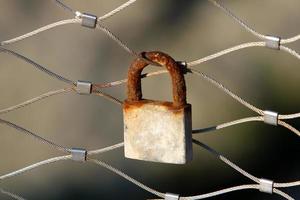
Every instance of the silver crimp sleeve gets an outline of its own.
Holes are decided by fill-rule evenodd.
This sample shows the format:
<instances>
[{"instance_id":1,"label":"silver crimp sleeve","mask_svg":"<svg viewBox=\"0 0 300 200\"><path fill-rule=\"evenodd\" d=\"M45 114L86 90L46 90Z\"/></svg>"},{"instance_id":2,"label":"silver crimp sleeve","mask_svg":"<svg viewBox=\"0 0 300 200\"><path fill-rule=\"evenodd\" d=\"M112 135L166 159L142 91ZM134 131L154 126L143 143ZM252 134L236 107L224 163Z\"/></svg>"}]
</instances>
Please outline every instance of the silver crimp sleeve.
<instances>
[{"instance_id":1,"label":"silver crimp sleeve","mask_svg":"<svg viewBox=\"0 0 300 200\"><path fill-rule=\"evenodd\" d=\"M280 48L280 46L281 38L276 36L266 36L266 47L270 48L271 49L279 50Z\"/></svg>"},{"instance_id":2,"label":"silver crimp sleeve","mask_svg":"<svg viewBox=\"0 0 300 200\"><path fill-rule=\"evenodd\" d=\"M76 84L76 90L78 94L91 94L92 87L92 83L88 81L82 81L78 80Z\"/></svg>"},{"instance_id":3,"label":"silver crimp sleeve","mask_svg":"<svg viewBox=\"0 0 300 200\"><path fill-rule=\"evenodd\" d=\"M271 180L261 178L259 181L259 191L262 192L272 194L273 192L273 188L274 182Z\"/></svg>"},{"instance_id":4,"label":"silver crimp sleeve","mask_svg":"<svg viewBox=\"0 0 300 200\"><path fill-rule=\"evenodd\" d=\"M264 113L263 118L264 119L264 123L276 126L278 125L278 113L276 112L265 110L267 111L262 112Z\"/></svg>"},{"instance_id":5,"label":"silver crimp sleeve","mask_svg":"<svg viewBox=\"0 0 300 200\"><path fill-rule=\"evenodd\" d=\"M86 13L82 13L80 17L81 17L82 21L81 25L85 27L92 28L92 29L96 27L97 21L97 16L90 14Z\"/></svg>"},{"instance_id":6,"label":"silver crimp sleeve","mask_svg":"<svg viewBox=\"0 0 300 200\"><path fill-rule=\"evenodd\" d=\"M82 162L86 161L87 153L88 152L84 149L80 148L72 148L71 150L72 160L76 161L80 161Z\"/></svg>"},{"instance_id":7,"label":"silver crimp sleeve","mask_svg":"<svg viewBox=\"0 0 300 200\"><path fill-rule=\"evenodd\" d=\"M180 196L181 195L170 193L166 193L165 196L165 198L163 199L168 200L179 200Z\"/></svg>"}]
</instances>

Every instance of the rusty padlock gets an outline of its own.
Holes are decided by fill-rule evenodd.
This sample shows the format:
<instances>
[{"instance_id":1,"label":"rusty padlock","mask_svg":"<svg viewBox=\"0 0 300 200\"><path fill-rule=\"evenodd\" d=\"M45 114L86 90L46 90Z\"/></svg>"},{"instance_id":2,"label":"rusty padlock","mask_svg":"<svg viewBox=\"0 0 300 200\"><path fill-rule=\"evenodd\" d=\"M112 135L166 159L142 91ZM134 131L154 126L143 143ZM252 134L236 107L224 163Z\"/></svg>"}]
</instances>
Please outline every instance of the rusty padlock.
<instances>
[{"instance_id":1,"label":"rusty padlock","mask_svg":"<svg viewBox=\"0 0 300 200\"><path fill-rule=\"evenodd\" d=\"M191 105L186 103L186 87L183 71L174 59L162 52L145 52L140 55L152 62L166 67L171 76L173 89L173 102L158 101L142 99L141 80L141 72L148 64L145 59L137 58L130 67L128 73L128 78L127 93L128 97L124 102L123 106L124 126L124 143L125 157L139 160L178 164L184 164L192 160L192 132L191 109Z\"/></svg>"}]
</instances>

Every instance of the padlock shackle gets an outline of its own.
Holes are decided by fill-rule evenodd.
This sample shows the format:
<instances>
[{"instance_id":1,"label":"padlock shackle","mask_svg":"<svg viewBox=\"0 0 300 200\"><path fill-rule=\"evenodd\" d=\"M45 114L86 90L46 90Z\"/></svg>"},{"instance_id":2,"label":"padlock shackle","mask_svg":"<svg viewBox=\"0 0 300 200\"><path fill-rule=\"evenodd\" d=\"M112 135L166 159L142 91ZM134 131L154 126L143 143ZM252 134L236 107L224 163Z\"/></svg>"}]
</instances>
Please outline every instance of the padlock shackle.
<instances>
[{"instance_id":1,"label":"padlock shackle","mask_svg":"<svg viewBox=\"0 0 300 200\"><path fill-rule=\"evenodd\" d=\"M127 96L128 96L127 101L134 102L142 100L141 78L141 74L143 70L149 63L146 62L146 60L150 60L152 62L157 63L162 66L166 67L171 76L172 81L173 101L173 105L176 107L181 107L186 105L186 88L183 70L180 67L174 59L168 55L162 52L156 51L151 52L144 52L140 55L146 59L136 58L131 65L128 71Z\"/></svg>"}]
</instances>

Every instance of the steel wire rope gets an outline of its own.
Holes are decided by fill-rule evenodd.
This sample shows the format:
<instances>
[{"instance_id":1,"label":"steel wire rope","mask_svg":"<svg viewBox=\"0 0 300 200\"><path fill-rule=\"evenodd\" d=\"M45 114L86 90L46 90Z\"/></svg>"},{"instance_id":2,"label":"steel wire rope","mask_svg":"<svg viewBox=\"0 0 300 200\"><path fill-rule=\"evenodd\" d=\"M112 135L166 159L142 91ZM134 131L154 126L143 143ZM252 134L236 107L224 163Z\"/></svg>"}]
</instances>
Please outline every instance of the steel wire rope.
<instances>
[{"instance_id":1,"label":"steel wire rope","mask_svg":"<svg viewBox=\"0 0 300 200\"><path fill-rule=\"evenodd\" d=\"M3 119L0 119L0 124L3 124L7 126L15 129L23 133L36 139L40 142L48 145L60 151L67 152L67 153L71 151L70 149L57 144L40 136L35 133L24 128L18 125Z\"/></svg>"},{"instance_id":2,"label":"steel wire rope","mask_svg":"<svg viewBox=\"0 0 300 200\"><path fill-rule=\"evenodd\" d=\"M0 189L0 193L1 193L12 198L16 200L26 200L26 199L18 195L11 192L5 190L1 188Z\"/></svg>"},{"instance_id":3,"label":"steel wire rope","mask_svg":"<svg viewBox=\"0 0 300 200\"><path fill-rule=\"evenodd\" d=\"M3 47L0 47L0 52L3 52L16 57L22 60L31 65L37 69L45 73L51 77L55 78L60 81L64 82L70 85L76 85L76 83L75 82L64 77L60 75L53 72L39 64L28 58L12 50L7 49Z\"/></svg>"},{"instance_id":4,"label":"steel wire rope","mask_svg":"<svg viewBox=\"0 0 300 200\"><path fill-rule=\"evenodd\" d=\"M1 109L0 111L0 115L3 114L5 114L13 111L24 107L34 103L42 100L49 97L54 96L61 94L67 93L74 90L73 88L63 88L65 89L54 90L43 94L28 100L13 106L7 107L9 108Z\"/></svg>"},{"instance_id":5,"label":"steel wire rope","mask_svg":"<svg viewBox=\"0 0 300 200\"><path fill-rule=\"evenodd\" d=\"M224 5L222 4L220 0L207 0L210 2L214 5L219 8L226 14L230 17L240 25L246 30L253 35L260 39L264 40L268 40L268 35L265 35L258 32L251 27L241 19L238 17L230 10ZM300 39L300 34L297 35L289 38L283 39L281 39L280 43L282 44L286 44L294 42Z\"/></svg>"},{"instance_id":6,"label":"steel wire rope","mask_svg":"<svg viewBox=\"0 0 300 200\"><path fill-rule=\"evenodd\" d=\"M68 160L72 159L72 155L65 155L63 156L59 156L44 160L33 164L15 171L0 176L0 180L2 180L16 176L31 170L41 166L46 165L59 161L64 160ZM105 153L119 148L123 146L123 143L120 143L113 145L99 149L88 151L87 154L93 156L91 155L95 155Z\"/></svg>"},{"instance_id":7,"label":"steel wire rope","mask_svg":"<svg viewBox=\"0 0 300 200\"><path fill-rule=\"evenodd\" d=\"M56 27L68 24L80 24L82 20L81 19L73 18L72 19L60 20L62 21L55 22L42 27L30 32L20 36L4 41L3 40L0 44L0 46L9 45L7 44L12 44L25 39L33 36L40 33Z\"/></svg>"}]
</instances>

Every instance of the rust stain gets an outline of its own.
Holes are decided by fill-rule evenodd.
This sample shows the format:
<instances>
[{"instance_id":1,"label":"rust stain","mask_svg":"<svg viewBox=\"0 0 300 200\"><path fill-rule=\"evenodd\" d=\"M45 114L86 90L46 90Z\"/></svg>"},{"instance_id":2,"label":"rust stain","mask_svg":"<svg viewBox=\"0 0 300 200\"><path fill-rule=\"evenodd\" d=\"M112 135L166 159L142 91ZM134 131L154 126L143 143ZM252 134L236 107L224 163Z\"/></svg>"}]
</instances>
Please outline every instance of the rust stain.
<instances>
[{"instance_id":1,"label":"rust stain","mask_svg":"<svg viewBox=\"0 0 300 200\"><path fill-rule=\"evenodd\" d=\"M123 104L123 108L124 112L130 112L130 110L135 110L133 109L141 108L146 105L155 105L163 107L167 110L175 114L179 114L181 115L184 113L191 113L191 104L187 104L177 107L179 106L175 106L173 102L157 101L145 99L139 101L133 102L126 100L125 100Z\"/></svg>"},{"instance_id":2,"label":"rust stain","mask_svg":"<svg viewBox=\"0 0 300 200\"><path fill-rule=\"evenodd\" d=\"M149 64L146 60L153 62L166 67L170 74L172 79L173 101L172 106L178 108L186 105L186 87L185 83L184 74L182 70L176 61L169 55L162 52L156 51L150 52L142 52L140 55L146 59L136 58L131 65L128 71L127 96L128 96L127 102L133 102L137 103L142 100L141 79L141 74L144 68Z\"/></svg>"}]
</instances>

